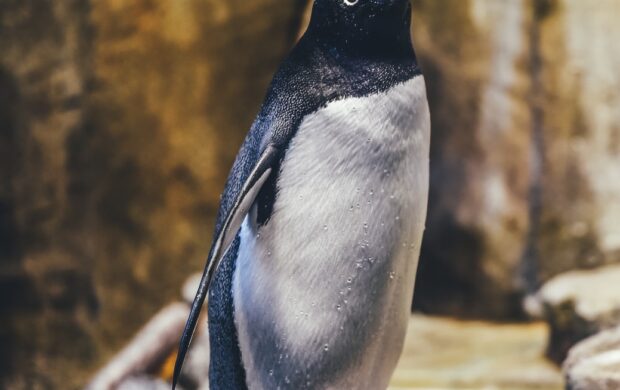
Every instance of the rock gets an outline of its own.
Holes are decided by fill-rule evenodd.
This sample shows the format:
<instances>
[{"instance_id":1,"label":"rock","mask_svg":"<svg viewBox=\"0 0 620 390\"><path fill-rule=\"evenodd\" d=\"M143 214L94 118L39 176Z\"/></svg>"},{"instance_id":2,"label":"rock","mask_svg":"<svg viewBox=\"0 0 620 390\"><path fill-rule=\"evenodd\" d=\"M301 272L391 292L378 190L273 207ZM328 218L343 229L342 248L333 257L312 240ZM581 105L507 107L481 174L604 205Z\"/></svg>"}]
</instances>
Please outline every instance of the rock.
<instances>
[{"instance_id":1,"label":"rock","mask_svg":"<svg viewBox=\"0 0 620 390\"><path fill-rule=\"evenodd\" d=\"M0 1L0 291L12 301L0 307L0 386L18 376L34 383L26 388L80 388L104 358L119 350L162 305L177 297L179 288L188 275L201 269L210 245L211 231L225 179L241 141L259 107L272 74L294 40L301 12L300 1L256 0L246 1L187 0L178 2L65 0L51 1Z\"/></svg>"},{"instance_id":2,"label":"rock","mask_svg":"<svg viewBox=\"0 0 620 390\"><path fill-rule=\"evenodd\" d=\"M137 376L135 377L131 377L124 380L116 387L113 389L120 390L170 390L170 384L160 379L151 378L146 376ZM180 390L183 389L180 387L176 387Z\"/></svg>"},{"instance_id":3,"label":"rock","mask_svg":"<svg viewBox=\"0 0 620 390\"><path fill-rule=\"evenodd\" d=\"M573 271L558 276L546 283L538 294L538 298L544 308L544 313L551 327L551 335L547 355L559 363L563 361L569 349L578 342L605 329L620 325L620 265L602 267L589 271Z\"/></svg>"},{"instance_id":4,"label":"rock","mask_svg":"<svg viewBox=\"0 0 620 390\"><path fill-rule=\"evenodd\" d=\"M88 325L96 314L99 302L93 280L91 241L74 225L88 223L90 214L75 197L77 186L67 168L71 161L71 154L67 146L68 141L84 124L84 108L91 73L87 61L90 54L87 0L44 1L0 1L0 294L8 298L7 306L0 303L0 387L13 388L3 383L3 379L21 375L28 388L71 387L72 380L84 380L84 374L72 368L69 382L57 382L48 378L58 372L68 359L85 366L94 361L95 344L89 334Z\"/></svg>"},{"instance_id":5,"label":"rock","mask_svg":"<svg viewBox=\"0 0 620 390\"><path fill-rule=\"evenodd\" d=\"M523 316L522 303L524 297L535 292L549 278L571 269L596 266L620 261L620 142L620 77L616 71L620 66L620 46L615 43L620 27L616 21L620 4L611 0L593 4L579 0L510 1L478 0L420 0L414 2L413 34L419 57L426 75L432 119L431 182L429 213L416 290L415 306L426 312L452 315L481 316L500 319Z\"/></svg>"},{"instance_id":6,"label":"rock","mask_svg":"<svg viewBox=\"0 0 620 390\"><path fill-rule=\"evenodd\" d=\"M189 277L185 282L182 287L181 292L182 297L185 302L191 305L192 304L199 286L202 275L201 273L196 273Z\"/></svg>"},{"instance_id":7,"label":"rock","mask_svg":"<svg viewBox=\"0 0 620 390\"><path fill-rule=\"evenodd\" d=\"M104 390L113 389L125 382L127 378L143 374L156 368L158 364L164 361L173 349L177 347L180 336L184 328L189 311L189 306L179 303L168 306L163 309L145 325L129 344L111 360L105 367L100 370L86 387L86 390ZM130 381L125 385L127 389L138 388ZM158 384L152 383L153 389L157 389Z\"/></svg>"},{"instance_id":8,"label":"rock","mask_svg":"<svg viewBox=\"0 0 620 390\"><path fill-rule=\"evenodd\" d=\"M567 381L567 390L615 390L620 388L620 326L600 333L581 342L571 349L567 359L563 366L563 370Z\"/></svg>"},{"instance_id":9,"label":"rock","mask_svg":"<svg viewBox=\"0 0 620 390\"><path fill-rule=\"evenodd\" d=\"M429 313L497 318L514 318L522 315L521 302L524 286L519 277L530 228L528 216L529 209L531 116L529 110L531 69L527 66L531 27L529 2L515 0L503 1L415 1L413 32L418 55L426 75L432 120L431 181L429 212L416 289L415 307Z\"/></svg>"},{"instance_id":10,"label":"rock","mask_svg":"<svg viewBox=\"0 0 620 390\"><path fill-rule=\"evenodd\" d=\"M543 280L562 272L575 268L591 267L620 260L620 149L620 76L614 69L620 68L620 49L616 39L620 34L617 17L620 13L620 3L610 0L595 4L578 0L547 1L539 2L540 24L541 109L542 145L542 169L541 184L543 188L540 209L540 233L537 240Z\"/></svg>"}]
</instances>

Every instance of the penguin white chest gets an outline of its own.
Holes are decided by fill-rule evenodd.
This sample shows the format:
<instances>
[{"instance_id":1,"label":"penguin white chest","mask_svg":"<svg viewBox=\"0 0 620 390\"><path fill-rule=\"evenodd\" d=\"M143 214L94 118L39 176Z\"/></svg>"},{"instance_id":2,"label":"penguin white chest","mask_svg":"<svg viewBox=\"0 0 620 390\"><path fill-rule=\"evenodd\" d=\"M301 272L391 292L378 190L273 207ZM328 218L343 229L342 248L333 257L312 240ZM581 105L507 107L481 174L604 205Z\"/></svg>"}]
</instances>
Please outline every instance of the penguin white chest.
<instances>
[{"instance_id":1,"label":"penguin white chest","mask_svg":"<svg viewBox=\"0 0 620 390\"><path fill-rule=\"evenodd\" d=\"M258 229L251 214L244 222L233 285L236 325L249 387L253 389L300 388L385 388L400 355L411 304L418 256L426 215L428 191L428 169L430 120L423 77L418 76L385 92L361 98L350 98L333 102L305 118L290 145L282 164L277 186L277 195L270 221Z\"/></svg>"}]
</instances>

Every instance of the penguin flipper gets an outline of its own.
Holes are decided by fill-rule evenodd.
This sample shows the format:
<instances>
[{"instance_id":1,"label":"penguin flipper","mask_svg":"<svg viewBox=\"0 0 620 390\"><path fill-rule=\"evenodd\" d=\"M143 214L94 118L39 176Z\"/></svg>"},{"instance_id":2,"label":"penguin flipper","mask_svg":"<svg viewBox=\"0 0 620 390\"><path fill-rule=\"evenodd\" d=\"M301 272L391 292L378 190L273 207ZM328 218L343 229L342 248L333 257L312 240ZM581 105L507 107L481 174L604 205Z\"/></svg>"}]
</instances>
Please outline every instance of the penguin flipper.
<instances>
[{"instance_id":1,"label":"penguin flipper","mask_svg":"<svg viewBox=\"0 0 620 390\"><path fill-rule=\"evenodd\" d=\"M197 324L199 315L210 286L213 276L226 252L234 240L245 218L253 204L258 194L272 172L277 162L279 154L278 149L273 145L268 145L257 161L248 177L236 197L230 210L226 216L222 227L213 245L210 256L205 267L183 334L181 338L174 370L172 388L174 390L180 375L183 363Z\"/></svg>"}]
</instances>

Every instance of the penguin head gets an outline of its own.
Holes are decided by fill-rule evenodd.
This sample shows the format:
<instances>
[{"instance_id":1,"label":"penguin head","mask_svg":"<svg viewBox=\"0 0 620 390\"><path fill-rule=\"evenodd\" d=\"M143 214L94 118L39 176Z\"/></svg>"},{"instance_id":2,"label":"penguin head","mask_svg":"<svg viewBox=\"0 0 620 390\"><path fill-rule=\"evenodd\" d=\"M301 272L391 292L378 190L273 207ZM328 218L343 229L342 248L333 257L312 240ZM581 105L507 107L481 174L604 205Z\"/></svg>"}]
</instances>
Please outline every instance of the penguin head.
<instances>
[{"instance_id":1,"label":"penguin head","mask_svg":"<svg viewBox=\"0 0 620 390\"><path fill-rule=\"evenodd\" d=\"M342 53L382 56L412 49L410 36L411 16L411 5L410 0L315 0L308 32L321 44Z\"/></svg>"}]
</instances>

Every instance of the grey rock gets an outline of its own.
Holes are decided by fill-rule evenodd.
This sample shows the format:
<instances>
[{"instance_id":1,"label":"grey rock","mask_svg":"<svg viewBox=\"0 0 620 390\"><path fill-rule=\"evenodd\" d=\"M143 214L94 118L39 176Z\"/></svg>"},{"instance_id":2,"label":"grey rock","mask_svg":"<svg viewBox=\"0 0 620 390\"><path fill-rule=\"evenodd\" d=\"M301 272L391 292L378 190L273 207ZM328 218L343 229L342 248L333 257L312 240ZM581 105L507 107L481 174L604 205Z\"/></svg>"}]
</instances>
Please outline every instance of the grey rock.
<instances>
[{"instance_id":1,"label":"grey rock","mask_svg":"<svg viewBox=\"0 0 620 390\"><path fill-rule=\"evenodd\" d=\"M543 90L541 105L543 112L542 124L544 131L542 162L542 192L539 236L536 241L541 265L541 277L545 279L574 268L592 267L620 260L620 112L620 78L615 70L620 66L620 47L617 43L620 29L617 19L620 9L620 3L615 1L596 3L578 0L529 2L539 4L539 13L543 14L540 29L541 82Z\"/></svg>"},{"instance_id":2,"label":"grey rock","mask_svg":"<svg viewBox=\"0 0 620 390\"><path fill-rule=\"evenodd\" d=\"M582 271L573 271L558 276L547 282L539 292L537 297L543 307L544 315L550 324L551 328L551 335L547 355L558 363L563 361L569 349L578 342L603 330L611 328L620 324L620 266L613 265L592 270Z\"/></svg>"},{"instance_id":3,"label":"grey rock","mask_svg":"<svg viewBox=\"0 0 620 390\"><path fill-rule=\"evenodd\" d=\"M192 303L198 289L202 274L196 273L189 277L183 285L181 290L181 294L184 301L189 304L193 304Z\"/></svg>"},{"instance_id":4,"label":"grey rock","mask_svg":"<svg viewBox=\"0 0 620 390\"><path fill-rule=\"evenodd\" d=\"M146 324L128 345L114 357L110 361L105 367L100 370L86 387L87 390L106 390L114 388L127 379L135 375L140 375L155 367L171 353L178 343L179 336L184 328L186 319L189 314L189 309L187 305L180 303L175 303L163 309Z\"/></svg>"},{"instance_id":5,"label":"grey rock","mask_svg":"<svg viewBox=\"0 0 620 390\"><path fill-rule=\"evenodd\" d=\"M138 376L136 377L131 377L126 379L119 384L116 390L170 390L170 384L160 379L153 378L145 376Z\"/></svg>"},{"instance_id":6,"label":"grey rock","mask_svg":"<svg viewBox=\"0 0 620 390\"><path fill-rule=\"evenodd\" d=\"M620 327L605 331L583 341L571 349L563 368L568 390L615 390L620 389Z\"/></svg>"},{"instance_id":7,"label":"grey rock","mask_svg":"<svg viewBox=\"0 0 620 390\"><path fill-rule=\"evenodd\" d=\"M529 168L531 128L529 113L529 68L522 66L529 50L529 3L517 0L464 2L456 0L415 2L413 29L417 51L426 75L432 119L431 183L428 219L417 282L415 305L425 312L449 315L513 318L522 315L520 294L523 288L518 278L529 232L528 210ZM447 31L441 20L451 20L451 27Z\"/></svg>"}]
</instances>

